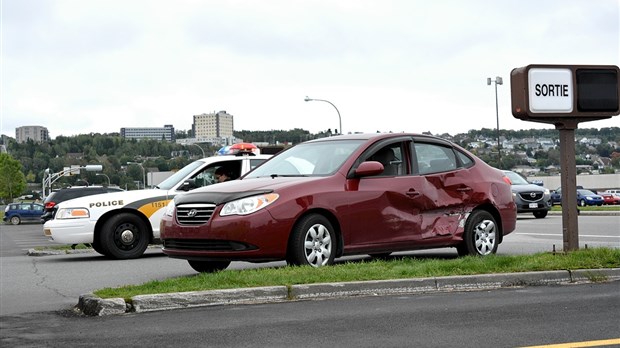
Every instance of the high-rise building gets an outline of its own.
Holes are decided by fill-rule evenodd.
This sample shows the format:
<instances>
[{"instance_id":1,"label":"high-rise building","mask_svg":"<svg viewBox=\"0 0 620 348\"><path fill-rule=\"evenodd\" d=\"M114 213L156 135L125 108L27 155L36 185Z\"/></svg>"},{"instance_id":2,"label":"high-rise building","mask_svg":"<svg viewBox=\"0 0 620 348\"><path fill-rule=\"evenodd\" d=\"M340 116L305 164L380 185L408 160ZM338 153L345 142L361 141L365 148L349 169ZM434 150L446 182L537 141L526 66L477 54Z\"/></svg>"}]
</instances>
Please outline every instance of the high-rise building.
<instances>
[{"instance_id":1,"label":"high-rise building","mask_svg":"<svg viewBox=\"0 0 620 348\"><path fill-rule=\"evenodd\" d=\"M233 116L224 111L220 111L216 113L205 113L198 115L194 115L193 118L192 130L196 139L224 139L233 137L233 131L234 127Z\"/></svg>"},{"instance_id":2,"label":"high-rise building","mask_svg":"<svg viewBox=\"0 0 620 348\"><path fill-rule=\"evenodd\" d=\"M16 128L16 139L17 143L22 143L26 142L30 139L37 143L49 141L49 133L47 127L37 126L24 126Z\"/></svg>"},{"instance_id":3,"label":"high-rise building","mask_svg":"<svg viewBox=\"0 0 620 348\"><path fill-rule=\"evenodd\" d=\"M175 140L175 133L173 125L164 125L164 127L147 127L121 128L120 132L121 136L127 139L143 139L162 140L171 141L171 142Z\"/></svg>"}]
</instances>

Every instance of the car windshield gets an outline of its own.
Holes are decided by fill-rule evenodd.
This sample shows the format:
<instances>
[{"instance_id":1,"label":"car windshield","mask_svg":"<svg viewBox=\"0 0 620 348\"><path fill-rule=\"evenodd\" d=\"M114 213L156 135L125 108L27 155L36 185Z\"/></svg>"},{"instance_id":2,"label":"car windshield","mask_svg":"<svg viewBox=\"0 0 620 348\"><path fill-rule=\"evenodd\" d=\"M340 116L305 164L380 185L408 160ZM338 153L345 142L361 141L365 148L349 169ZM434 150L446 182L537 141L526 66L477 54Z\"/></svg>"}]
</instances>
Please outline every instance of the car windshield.
<instances>
[{"instance_id":1,"label":"car windshield","mask_svg":"<svg viewBox=\"0 0 620 348\"><path fill-rule=\"evenodd\" d=\"M200 160L191 163L187 165L159 184L157 188L165 190L168 190L172 188L177 184L183 179L189 175L190 173L204 164L204 162Z\"/></svg>"},{"instance_id":2,"label":"car windshield","mask_svg":"<svg viewBox=\"0 0 620 348\"><path fill-rule=\"evenodd\" d=\"M581 189L576 190L582 195L586 196L595 195L595 193L589 190Z\"/></svg>"},{"instance_id":3,"label":"car windshield","mask_svg":"<svg viewBox=\"0 0 620 348\"><path fill-rule=\"evenodd\" d=\"M341 140L339 141L329 141L309 142L300 144L280 153L273 158L251 172L245 178L250 178L274 176L306 176L310 175L319 176L328 175L332 174L341 167L344 162L363 142L362 140Z\"/></svg>"},{"instance_id":4,"label":"car windshield","mask_svg":"<svg viewBox=\"0 0 620 348\"><path fill-rule=\"evenodd\" d=\"M510 171L505 171L506 176L509 178L512 183L512 185L525 185L529 184L525 179L518 174L514 172Z\"/></svg>"}]
</instances>

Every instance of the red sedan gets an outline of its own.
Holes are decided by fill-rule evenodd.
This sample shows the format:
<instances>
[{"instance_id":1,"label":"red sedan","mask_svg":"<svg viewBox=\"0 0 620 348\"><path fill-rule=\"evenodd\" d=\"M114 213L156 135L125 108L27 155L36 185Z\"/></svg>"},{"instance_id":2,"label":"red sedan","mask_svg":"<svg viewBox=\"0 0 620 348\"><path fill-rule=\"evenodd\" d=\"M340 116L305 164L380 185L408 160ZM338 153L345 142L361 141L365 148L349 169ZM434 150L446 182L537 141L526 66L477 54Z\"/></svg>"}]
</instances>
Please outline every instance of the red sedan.
<instances>
[{"instance_id":1,"label":"red sedan","mask_svg":"<svg viewBox=\"0 0 620 348\"><path fill-rule=\"evenodd\" d=\"M388 255L393 252L429 248L455 247L459 255L489 255L495 253L504 236L515 230L517 210L512 197L510 182L502 173L455 144L432 136L400 133L396 134L354 134L318 139L299 144L281 152L240 179L197 189L175 197L168 206L161 223L161 236L164 253L171 257L185 259L197 272L212 272L224 269L233 261L258 262L284 260L293 265L309 265L317 267L332 264L336 257L355 254Z\"/></svg>"},{"instance_id":2,"label":"red sedan","mask_svg":"<svg viewBox=\"0 0 620 348\"><path fill-rule=\"evenodd\" d=\"M604 204L607 205L613 205L620 204L620 195L618 195L610 193L601 193L600 196L602 196L604 201Z\"/></svg>"}]
</instances>

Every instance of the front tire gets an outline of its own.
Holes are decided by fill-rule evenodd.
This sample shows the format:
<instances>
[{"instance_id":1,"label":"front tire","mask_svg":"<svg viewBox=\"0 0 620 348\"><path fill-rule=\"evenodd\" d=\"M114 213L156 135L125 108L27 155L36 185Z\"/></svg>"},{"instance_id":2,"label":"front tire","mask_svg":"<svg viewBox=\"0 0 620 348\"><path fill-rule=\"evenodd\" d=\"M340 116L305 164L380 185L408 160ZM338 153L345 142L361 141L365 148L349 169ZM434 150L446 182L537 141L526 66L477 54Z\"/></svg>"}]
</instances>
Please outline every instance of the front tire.
<instances>
[{"instance_id":1,"label":"front tire","mask_svg":"<svg viewBox=\"0 0 620 348\"><path fill-rule=\"evenodd\" d=\"M579 203L580 206L585 207L586 205L586 201L584 200L580 200Z\"/></svg>"},{"instance_id":2,"label":"front tire","mask_svg":"<svg viewBox=\"0 0 620 348\"><path fill-rule=\"evenodd\" d=\"M325 216L317 214L311 214L303 218L297 223L293 229L289 245L287 261L288 265L309 265L315 267L319 267L333 264L335 258L336 242L335 230L330 222Z\"/></svg>"},{"instance_id":3,"label":"front tire","mask_svg":"<svg viewBox=\"0 0 620 348\"><path fill-rule=\"evenodd\" d=\"M224 270L230 265L231 261L202 261L188 260L189 265L196 271L200 273L212 273Z\"/></svg>"},{"instance_id":4,"label":"front tire","mask_svg":"<svg viewBox=\"0 0 620 348\"><path fill-rule=\"evenodd\" d=\"M19 216L14 216L10 218L10 221L12 225L19 225L21 222L21 220Z\"/></svg>"},{"instance_id":5,"label":"front tire","mask_svg":"<svg viewBox=\"0 0 620 348\"><path fill-rule=\"evenodd\" d=\"M136 215L129 213L121 213L112 217L104 223L103 227L98 236L98 240L100 253L115 259L129 259L141 257L148 246L150 239L150 234L145 223Z\"/></svg>"},{"instance_id":6,"label":"front tire","mask_svg":"<svg viewBox=\"0 0 620 348\"><path fill-rule=\"evenodd\" d=\"M494 217L489 212L482 210L476 210L470 214L465 225L465 229L463 235L463 242L456 248L460 256L472 255L479 256L485 256L496 253L498 246L498 240L500 231Z\"/></svg>"},{"instance_id":7,"label":"front tire","mask_svg":"<svg viewBox=\"0 0 620 348\"><path fill-rule=\"evenodd\" d=\"M534 212L533 213L534 217L538 219L547 217L548 212L546 211L536 211Z\"/></svg>"},{"instance_id":8,"label":"front tire","mask_svg":"<svg viewBox=\"0 0 620 348\"><path fill-rule=\"evenodd\" d=\"M105 256L109 256L103 253L105 252L103 251L99 241L96 238L91 245L95 252L96 252Z\"/></svg>"}]
</instances>

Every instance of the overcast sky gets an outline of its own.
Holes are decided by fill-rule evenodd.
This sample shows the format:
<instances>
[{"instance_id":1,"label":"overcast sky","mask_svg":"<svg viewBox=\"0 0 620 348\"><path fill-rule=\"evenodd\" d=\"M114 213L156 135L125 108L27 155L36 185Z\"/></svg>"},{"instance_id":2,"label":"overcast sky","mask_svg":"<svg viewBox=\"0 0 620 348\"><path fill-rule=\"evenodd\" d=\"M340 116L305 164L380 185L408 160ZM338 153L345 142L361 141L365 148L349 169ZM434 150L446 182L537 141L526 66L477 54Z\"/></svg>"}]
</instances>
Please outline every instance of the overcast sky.
<instances>
[{"instance_id":1,"label":"overcast sky","mask_svg":"<svg viewBox=\"0 0 620 348\"><path fill-rule=\"evenodd\" d=\"M487 77L502 76L505 84L498 86L499 127L510 129L553 128L553 126L514 119L510 110L510 70L532 64L620 64L620 0L456 0L452 1L274 0L237 1L221 0L1 0L1 133L14 137L16 127L28 125L47 126L51 136L119 132L121 127L161 127L170 123L178 130L190 130L194 115L224 110L233 115L235 130L289 130L298 127L313 132L340 128L336 108L322 101L304 102L304 97L329 100L340 110L343 132L425 132L458 134L473 129L496 128L495 88L486 84ZM620 127L620 115L611 119L580 124L580 128Z\"/></svg>"}]
</instances>

